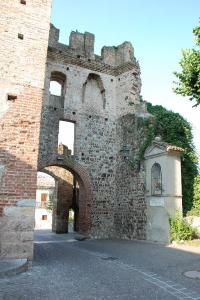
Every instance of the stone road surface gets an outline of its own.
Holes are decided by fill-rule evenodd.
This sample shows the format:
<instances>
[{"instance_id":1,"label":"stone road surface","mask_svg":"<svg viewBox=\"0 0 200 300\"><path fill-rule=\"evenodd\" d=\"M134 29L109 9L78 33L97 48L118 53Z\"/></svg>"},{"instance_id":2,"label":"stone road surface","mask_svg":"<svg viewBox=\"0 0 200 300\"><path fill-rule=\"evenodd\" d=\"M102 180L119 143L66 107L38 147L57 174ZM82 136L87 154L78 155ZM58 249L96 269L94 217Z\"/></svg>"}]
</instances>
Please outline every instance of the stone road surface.
<instances>
[{"instance_id":1,"label":"stone road surface","mask_svg":"<svg viewBox=\"0 0 200 300\"><path fill-rule=\"evenodd\" d=\"M0 299L3 300L47 300L91 300L95 299L102 300L130 300L134 299L138 300L143 299L147 300L156 299L160 300L187 299L200 299L200 280L186 278L182 273L192 270L200 271L200 254L174 249L151 243L139 241L95 240L75 241L72 234L56 235L46 231L37 231L35 234L35 251L33 267L25 273L5 279L0 279Z\"/></svg>"}]
</instances>

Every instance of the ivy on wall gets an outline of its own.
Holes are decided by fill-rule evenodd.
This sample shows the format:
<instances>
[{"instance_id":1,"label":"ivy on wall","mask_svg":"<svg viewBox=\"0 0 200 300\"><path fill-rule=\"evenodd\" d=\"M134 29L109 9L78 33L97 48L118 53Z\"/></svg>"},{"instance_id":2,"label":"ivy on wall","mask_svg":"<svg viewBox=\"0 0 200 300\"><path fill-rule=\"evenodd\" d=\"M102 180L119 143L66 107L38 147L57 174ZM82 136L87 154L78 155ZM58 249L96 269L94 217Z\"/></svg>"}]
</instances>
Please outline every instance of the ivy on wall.
<instances>
[{"instance_id":1,"label":"ivy on wall","mask_svg":"<svg viewBox=\"0 0 200 300\"><path fill-rule=\"evenodd\" d=\"M162 141L169 143L182 148L185 150L182 156L182 180L183 202L183 208L184 214L189 214L200 215L200 177L197 177L198 173L198 161L193 142L192 128L190 123L179 114L168 110L163 107L159 105L154 106L150 103L147 103L147 111L154 117L147 120L143 120L143 125L142 120L138 121L139 126L143 126L145 133L146 138L144 142L140 148L139 158L141 159L144 157L144 153L146 149L151 143L156 136L161 136Z\"/></svg>"},{"instance_id":2,"label":"ivy on wall","mask_svg":"<svg viewBox=\"0 0 200 300\"><path fill-rule=\"evenodd\" d=\"M195 215L200 216L200 175L199 175L195 178L194 183L194 187L193 204L192 209L190 213L191 215Z\"/></svg>"}]
</instances>

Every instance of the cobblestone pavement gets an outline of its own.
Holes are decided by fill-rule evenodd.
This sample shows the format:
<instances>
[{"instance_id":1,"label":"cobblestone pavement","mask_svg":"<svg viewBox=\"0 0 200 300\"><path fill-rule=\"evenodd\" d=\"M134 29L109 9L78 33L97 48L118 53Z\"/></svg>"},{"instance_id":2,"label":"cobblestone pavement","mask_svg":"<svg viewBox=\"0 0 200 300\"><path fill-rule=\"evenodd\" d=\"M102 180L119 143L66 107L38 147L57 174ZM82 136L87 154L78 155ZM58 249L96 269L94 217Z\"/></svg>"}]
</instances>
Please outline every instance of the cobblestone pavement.
<instances>
[{"instance_id":1,"label":"cobblestone pavement","mask_svg":"<svg viewBox=\"0 0 200 300\"><path fill-rule=\"evenodd\" d=\"M73 234L65 235L57 235L53 234L48 231L37 231L35 238L35 251L33 267L25 273L5 279L0 279L0 300L37 300L41 299L56 300L85 300L96 299L100 300L115 299L130 300L134 299L138 300L143 299L149 300L154 299L162 300L185 299L200 299L200 280L186 278L183 274L185 271L196 270L200 270L200 254L173 249L151 243L135 241L99 240L95 240L75 241Z\"/></svg>"}]
</instances>

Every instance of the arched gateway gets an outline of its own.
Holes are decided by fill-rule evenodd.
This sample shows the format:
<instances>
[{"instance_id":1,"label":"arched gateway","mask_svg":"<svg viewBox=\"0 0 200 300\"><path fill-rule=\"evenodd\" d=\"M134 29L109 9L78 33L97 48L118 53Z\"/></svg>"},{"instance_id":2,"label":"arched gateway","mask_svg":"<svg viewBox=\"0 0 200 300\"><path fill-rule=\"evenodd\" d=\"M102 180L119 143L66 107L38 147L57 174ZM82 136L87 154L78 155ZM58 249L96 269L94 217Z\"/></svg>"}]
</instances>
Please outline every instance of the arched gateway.
<instances>
[{"instance_id":1,"label":"arched gateway","mask_svg":"<svg viewBox=\"0 0 200 300\"><path fill-rule=\"evenodd\" d=\"M63 157L59 156L58 160L52 161L48 161L48 165L43 166L39 166L39 171L45 172L53 177L59 182L61 171L62 173L62 179L64 178L63 173L64 172L59 169L63 169L71 172L74 177L74 181L78 183L78 199L75 199L79 208L75 211L76 223L76 231L80 233L88 235L91 231L91 213L92 191L92 185L89 176L82 166L71 158L63 156ZM68 207L67 199L62 199L65 195L62 191L62 185L67 183L62 180L62 184L59 192L59 183L58 186L58 191L57 191L60 196L57 200L57 209L53 210L53 221L54 219L53 230L57 233L67 233L67 221L66 206Z\"/></svg>"}]
</instances>

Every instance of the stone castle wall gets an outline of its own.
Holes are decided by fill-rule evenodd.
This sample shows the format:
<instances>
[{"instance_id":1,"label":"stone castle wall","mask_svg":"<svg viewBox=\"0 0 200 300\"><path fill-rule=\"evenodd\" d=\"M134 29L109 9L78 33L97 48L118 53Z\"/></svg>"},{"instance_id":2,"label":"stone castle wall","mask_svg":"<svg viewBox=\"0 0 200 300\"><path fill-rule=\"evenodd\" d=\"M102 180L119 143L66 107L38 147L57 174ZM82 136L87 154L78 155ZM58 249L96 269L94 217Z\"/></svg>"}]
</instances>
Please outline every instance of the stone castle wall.
<instances>
[{"instance_id":1,"label":"stone castle wall","mask_svg":"<svg viewBox=\"0 0 200 300\"><path fill-rule=\"evenodd\" d=\"M51 25L45 84L45 95L42 118L40 142L40 155L39 164L41 168L53 164L58 165L58 140L59 120L71 121L75 123L75 137L74 154L72 166L78 164L88 175L90 179L90 188L92 192L92 203L85 202L91 209L88 219L90 225L86 226L93 237L145 238L145 228L144 179L144 173L137 170L131 171L119 154L125 142L124 138L128 125L123 129L124 122L133 126L137 126L131 120L138 115L146 113L144 107L139 101L139 96L141 84L139 67L135 60L132 45L127 42L117 47L103 47L101 57L94 54L94 35L87 33L83 34L72 32L68 46L58 43L59 31ZM51 79L62 83L63 91L61 98L50 95L49 89ZM130 136L129 144L133 149L133 155L137 154L140 143L136 128ZM125 166L126 172L122 172ZM119 230L120 226L124 228Z\"/></svg>"}]
</instances>

